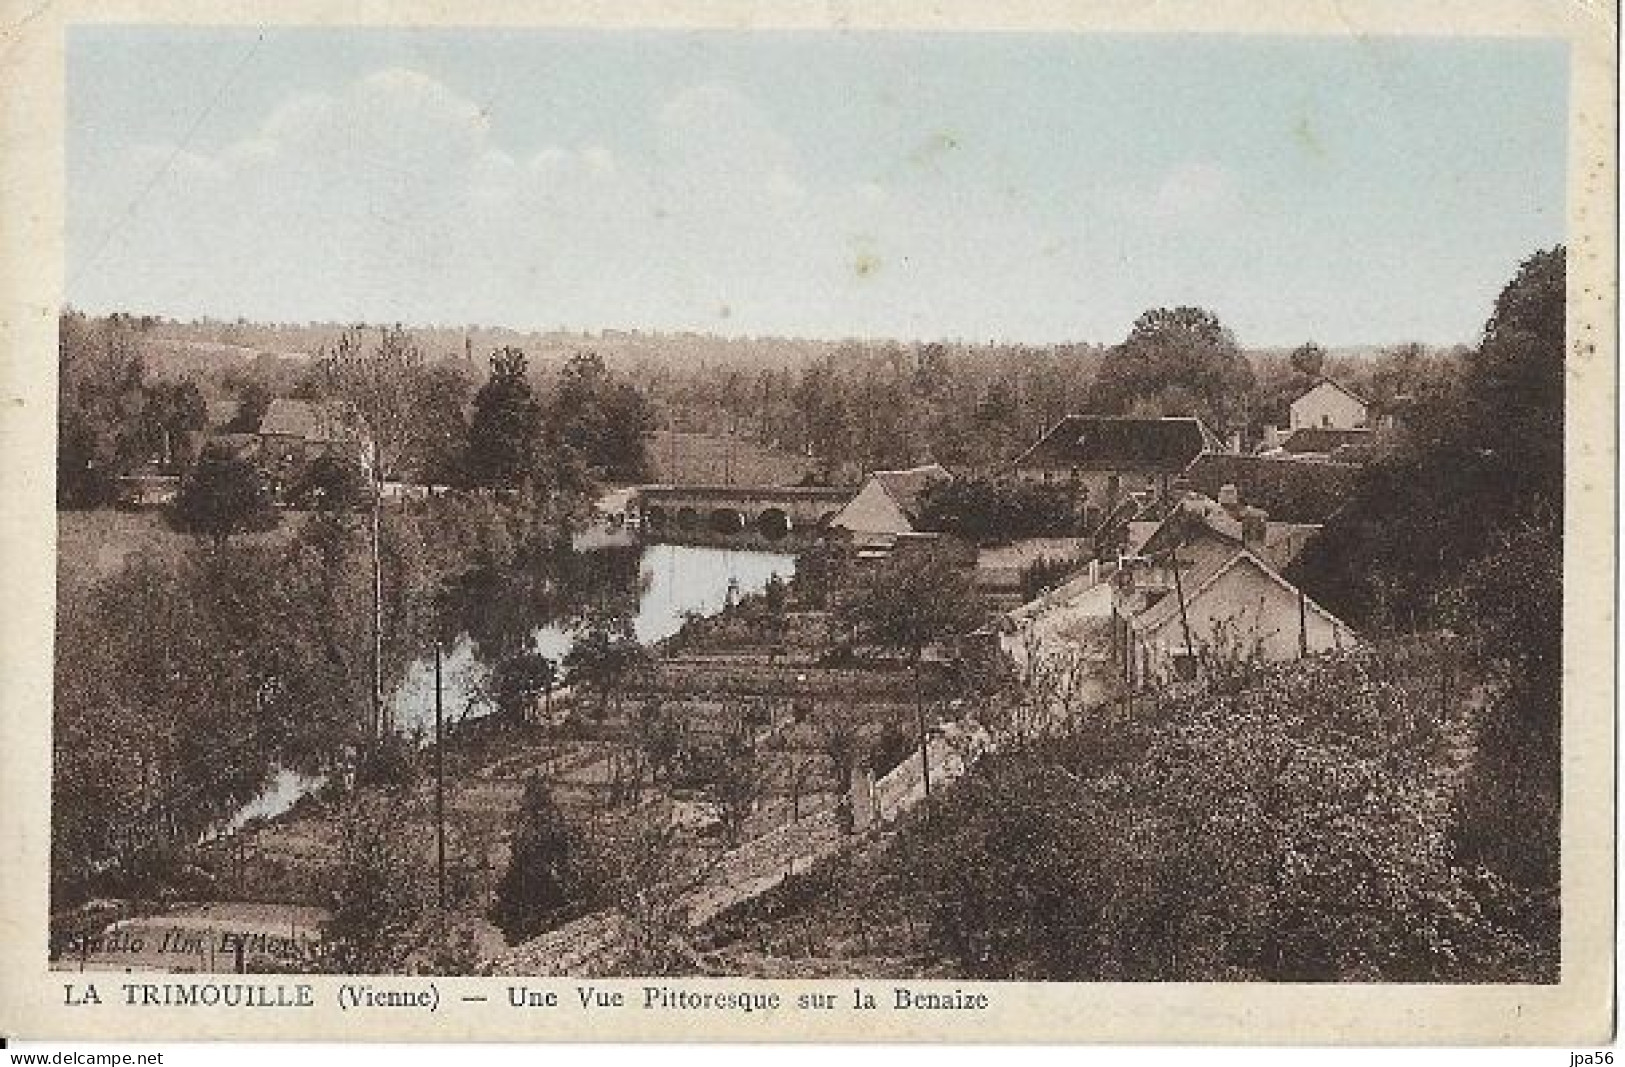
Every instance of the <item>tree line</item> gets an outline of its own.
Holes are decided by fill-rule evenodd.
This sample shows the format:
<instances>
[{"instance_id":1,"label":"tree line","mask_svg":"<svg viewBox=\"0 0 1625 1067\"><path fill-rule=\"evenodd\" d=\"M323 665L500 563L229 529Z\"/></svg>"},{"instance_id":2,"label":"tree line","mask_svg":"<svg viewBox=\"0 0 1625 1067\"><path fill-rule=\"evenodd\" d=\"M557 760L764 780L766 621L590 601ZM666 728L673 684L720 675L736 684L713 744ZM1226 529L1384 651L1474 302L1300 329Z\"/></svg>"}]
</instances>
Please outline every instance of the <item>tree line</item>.
<instances>
[{"instance_id":1,"label":"tree line","mask_svg":"<svg viewBox=\"0 0 1625 1067\"><path fill-rule=\"evenodd\" d=\"M522 335L475 331L498 341L496 354L528 353L522 377L540 400L550 446L568 445L591 466L629 481L648 469L628 435L654 429L736 436L810 460L815 481L850 483L868 471L933 461L972 474L998 469L1067 414L1199 415L1215 430L1257 441L1265 425L1285 425L1287 404L1324 373L1377 403L1436 390L1458 373L1466 349L1403 344L1374 353L1332 354L1310 340L1290 351L1245 350L1215 312L1198 307L1147 309L1118 343L1037 345L877 341L812 342L740 341L657 335L606 335L598 339L533 338L534 343L573 344L577 354L561 359L552 347L540 363ZM444 331L300 329L223 324L168 324L123 316L94 321L68 313L63 331L64 394L95 419L67 419L74 427L129 424L127 392L93 372L98 332L116 335L114 349L146 354L147 378L195 384L202 396L239 405L231 429L251 431L272 396L315 398L333 395L332 365L372 350L393 351L413 366L416 431L398 457L402 467L436 483L495 476L503 465L462 467L473 399L500 371L496 361L485 367ZM321 359L298 359L269 349L247 359L180 361L165 355L182 338L238 336L259 345L311 343ZM505 408L511 433L531 433L519 408ZM581 409L565 404L584 386L595 402ZM80 446L64 470L82 470L88 444ZM574 476L570 460L552 475L566 483ZM497 393L491 401L522 406L522 398ZM96 455L96 469L108 470L108 456ZM139 456L154 450L130 440Z\"/></svg>"},{"instance_id":2,"label":"tree line","mask_svg":"<svg viewBox=\"0 0 1625 1067\"><path fill-rule=\"evenodd\" d=\"M155 373L153 322L119 314L95 319L70 311L61 316L59 340L58 504L62 507L96 507L116 502L118 478L141 471L178 475L192 470L214 434L253 434L276 398L343 403L358 415L375 451L379 472L386 478L467 488L529 488L559 496L584 495L601 482L635 481L648 475L646 435L654 426L653 411L639 388L593 352L577 352L551 374L538 373L519 348L498 348L482 382L467 361L430 358L412 332L398 327L344 329L313 357L290 369L287 360L234 364L180 376ZM229 418L210 420L210 401L230 409ZM215 456L243 451L227 444Z\"/></svg>"},{"instance_id":3,"label":"tree line","mask_svg":"<svg viewBox=\"0 0 1625 1067\"><path fill-rule=\"evenodd\" d=\"M1458 372L1464 350L1405 344L1368 355L1332 355L1311 340L1290 352L1245 352L1213 311L1193 307L1148 309L1116 345L1071 344L1042 346L877 342L845 342L798 367L743 369L726 365L644 364L637 372L657 410L657 425L673 429L739 435L813 459L818 481L852 482L868 471L938 462L962 474L996 473L1065 415L1197 415L1219 434L1239 432L1248 444L1260 441L1264 426L1287 424L1287 405L1326 374L1377 403L1439 389Z\"/></svg>"}]
</instances>

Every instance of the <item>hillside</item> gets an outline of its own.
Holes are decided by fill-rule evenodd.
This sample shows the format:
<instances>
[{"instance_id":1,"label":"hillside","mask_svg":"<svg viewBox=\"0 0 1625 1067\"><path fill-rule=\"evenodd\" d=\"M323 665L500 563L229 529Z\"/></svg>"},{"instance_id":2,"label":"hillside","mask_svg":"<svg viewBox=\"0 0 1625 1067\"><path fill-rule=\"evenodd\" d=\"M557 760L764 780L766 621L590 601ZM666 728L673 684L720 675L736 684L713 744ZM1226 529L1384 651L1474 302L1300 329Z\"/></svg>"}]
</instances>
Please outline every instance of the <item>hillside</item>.
<instances>
[{"instance_id":1,"label":"hillside","mask_svg":"<svg viewBox=\"0 0 1625 1067\"><path fill-rule=\"evenodd\" d=\"M937 799L928 819L916 816L711 923L698 945L720 972L782 977L888 974L1033 980L1554 981L1557 973L1557 900L1455 856L1464 796L1474 771L1482 709L1496 697L1471 659L1449 644L1415 641L1245 672L1162 694L1127 718L1117 709L1099 707L1064 733L989 756Z\"/></svg>"}]
</instances>

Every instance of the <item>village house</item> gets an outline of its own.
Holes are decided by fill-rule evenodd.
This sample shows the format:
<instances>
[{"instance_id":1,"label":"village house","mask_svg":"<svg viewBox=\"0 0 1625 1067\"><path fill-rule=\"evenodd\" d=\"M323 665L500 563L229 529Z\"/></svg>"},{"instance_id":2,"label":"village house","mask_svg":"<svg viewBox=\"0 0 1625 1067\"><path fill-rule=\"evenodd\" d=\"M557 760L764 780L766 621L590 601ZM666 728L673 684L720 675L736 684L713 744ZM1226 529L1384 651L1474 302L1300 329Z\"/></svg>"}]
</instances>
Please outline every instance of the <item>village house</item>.
<instances>
[{"instance_id":1,"label":"village house","mask_svg":"<svg viewBox=\"0 0 1625 1067\"><path fill-rule=\"evenodd\" d=\"M1064 418L1012 463L1014 477L1026 482L1066 486L1073 493L1087 531L1096 532L1132 494L1148 492L1165 497L1173 479L1204 451L1224 451L1223 443L1196 417L1108 417L1075 415Z\"/></svg>"},{"instance_id":2,"label":"village house","mask_svg":"<svg viewBox=\"0 0 1625 1067\"><path fill-rule=\"evenodd\" d=\"M365 477L371 477L373 457L372 443L359 413L353 405L332 401L311 401L279 398L270 402L257 432L259 461L271 474L286 473L324 454L355 462Z\"/></svg>"},{"instance_id":3,"label":"village house","mask_svg":"<svg viewBox=\"0 0 1625 1067\"><path fill-rule=\"evenodd\" d=\"M1351 647L1359 641L1351 628L1285 579L1280 572L1300 553L1319 528L1316 524L1272 522L1264 510L1243 504L1235 487L1227 485L1218 500L1190 493L1142 546L1139 557L1123 559L1115 574L1112 637L1114 656L1125 680L1131 687L1196 677L1204 663L1291 659Z\"/></svg>"},{"instance_id":4,"label":"village house","mask_svg":"<svg viewBox=\"0 0 1625 1067\"><path fill-rule=\"evenodd\" d=\"M1361 468L1355 464L1330 462L1316 457L1296 458L1280 452L1274 455L1244 455L1224 453L1202 453L1175 480L1171 497L1154 505L1147 503L1129 517L1124 535L1116 543L1116 553L1135 556L1183 498L1192 493L1217 500L1231 493L1268 513L1273 527L1307 524L1316 530L1345 506L1355 491Z\"/></svg>"},{"instance_id":5,"label":"village house","mask_svg":"<svg viewBox=\"0 0 1625 1067\"><path fill-rule=\"evenodd\" d=\"M1294 430L1307 427L1344 430L1367 426L1371 405L1363 398L1333 380L1322 377L1310 388L1290 403L1288 430Z\"/></svg>"},{"instance_id":6,"label":"village house","mask_svg":"<svg viewBox=\"0 0 1625 1067\"><path fill-rule=\"evenodd\" d=\"M847 531L860 556L888 552L902 539L923 534L918 525L923 495L928 488L952 480L952 475L940 465L930 464L907 469L875 471L870 474L856 495L830 519L829 526L833 529Z\"/></svg>"}]
</instances>

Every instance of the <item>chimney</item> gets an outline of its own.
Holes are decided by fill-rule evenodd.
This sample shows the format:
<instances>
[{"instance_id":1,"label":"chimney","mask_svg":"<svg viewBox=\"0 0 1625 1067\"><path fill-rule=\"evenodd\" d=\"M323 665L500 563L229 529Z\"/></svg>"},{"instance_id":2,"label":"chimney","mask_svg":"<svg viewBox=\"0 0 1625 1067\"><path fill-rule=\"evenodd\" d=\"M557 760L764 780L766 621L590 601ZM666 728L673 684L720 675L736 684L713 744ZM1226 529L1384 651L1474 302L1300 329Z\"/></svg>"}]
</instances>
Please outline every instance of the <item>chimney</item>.
<instances>
[{"instance_id":1,"label":"chimney","mask_svg":"<svg viewBox=\"0 0 1625 1067\"><path fill-rule=\"evenodd\" d=\"M1242 508L1240 514L1244 546L1252 550L1260 551L1264 548L1268 526L1268 514L1262 509L1255 507Z\"/></svg>"},{"instance_id":2,"label":"chimney","mask_svg":"<svg viewBox=\"0 0 1625 1067\"><path fill-rule=\"evenodd\" d=\"M1231 516L1236 516L1241 505L1238 488L1233 484L1227 483L1222 485L1218 494L1217 501Z\"/></svg>"}]
</instances>

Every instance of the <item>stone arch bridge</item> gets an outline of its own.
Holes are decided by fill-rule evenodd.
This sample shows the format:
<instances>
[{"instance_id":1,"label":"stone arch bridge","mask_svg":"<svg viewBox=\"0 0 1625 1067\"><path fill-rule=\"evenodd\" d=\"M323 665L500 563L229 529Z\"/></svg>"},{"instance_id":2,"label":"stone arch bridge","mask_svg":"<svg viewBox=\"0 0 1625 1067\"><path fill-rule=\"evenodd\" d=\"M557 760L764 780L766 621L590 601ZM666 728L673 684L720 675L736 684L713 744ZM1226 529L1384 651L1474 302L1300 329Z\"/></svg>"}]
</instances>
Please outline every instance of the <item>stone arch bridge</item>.
<instances>
[{"instance_id":1,"label":"stone arch bridge","mask_svg":"<svg viewBox=\"0 0 1625 1067\"><path fill-rule=\"evenodd\" d=\"M855 489L799 486L645 485L634 490L627 509L648 536L695 534L738 535L755 532L770 540L784 539L793 532L821 530L854 495Z\"/></svg>"}]
</instances>

